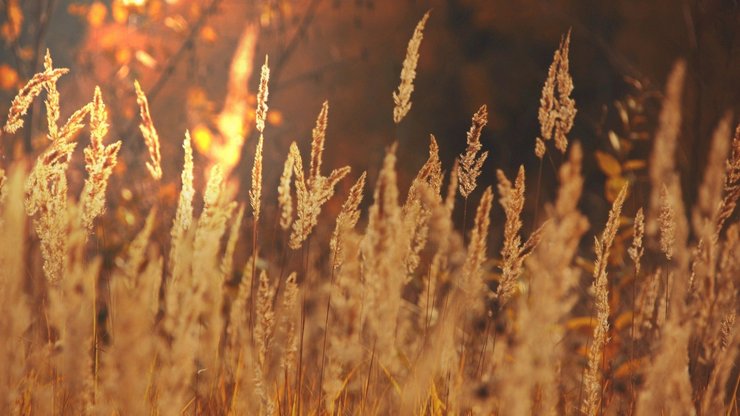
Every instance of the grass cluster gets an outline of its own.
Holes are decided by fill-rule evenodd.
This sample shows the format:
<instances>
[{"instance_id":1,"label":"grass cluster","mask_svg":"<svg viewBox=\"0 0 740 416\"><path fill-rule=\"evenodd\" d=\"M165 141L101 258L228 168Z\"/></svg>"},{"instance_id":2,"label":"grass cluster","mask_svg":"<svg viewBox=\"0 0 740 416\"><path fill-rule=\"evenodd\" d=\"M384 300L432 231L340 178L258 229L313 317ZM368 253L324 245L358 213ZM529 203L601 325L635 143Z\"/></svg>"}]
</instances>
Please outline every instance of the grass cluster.
<instances>
[{"instance_id":1,"label":"grass cluster","mask_svg":"<svg viewBox=\"0 0 740 416\"><path fill-rule=\"evenodd\" d=\"M89 414L128 415L233 414L237 415L460 414L488 415L567 414L712 415L737 414L739 332L735 323L740 272L740 224L733 215L740 193L740 125L733 133L731 115L721 120L711 141L710 160L694 207L685 207L674 156L680 131L685 65L677 63L668 80L648 171L652 190L647 205L627 214L628 183L617 191L606 224L591 224L577 206L583 190L582 148L567 139L577 113L568 61L569 33L557 48L541 94L539 118L541 133L533 148L540 160L549 150L564 153L557 195L528 233L524 229L526 168L521 167L513 179L498 170L496 190L477 184L487 155L479 136L489 120L486 105L473 114L466 149L454 166L442 166L435 137L430 138L429 155L408 189L398 189L396 145L389 146L375 184L344 166L328 173L322 168L330 106L324 102L312 133L310 158L305 163L296 142L290 146L277 190L263 186L263 158L270 72L267 58L262 68L255 114L258 133L248 205L233 200L220 166L210 169L202 196L196 197L192 143L186 131L178 206L153 206L139 233L117 253L103 252L90 244L106 206L106 192L122 141L107 143L107 112L99 88L91 101L60 124L60 95L55 84L68 70L55 68L48 53L43 71L32 78L14 101L4 129L9 134L23 127L23 116L37 96L45 92L49 144L31 168L23 160L8 164L0 177L0 414L71 415ZM426 14L412 35L394 103L393 121L400 124L409 111ZM150 182L162 180L159 139L143 89L136 84ZM68 189L67 176L80 133L87 127L91 139L83 151L86 180L78 195ZM488 247L492 207L498 202L505 210L503 244L498 254ZM324 224L320 214L341 181L354 181L334 221ZM590 228L596 233L591 260L584 259L582 238ZM265 212L265 198L276 199L276 212ZM631 241L627 250L615 250L615 239ZM456 226L453 214L462 210L464 221ZM171 223L156 222L167 211ZM590 291L578 291L589 280Z\"/></svg>"}]
</instances>

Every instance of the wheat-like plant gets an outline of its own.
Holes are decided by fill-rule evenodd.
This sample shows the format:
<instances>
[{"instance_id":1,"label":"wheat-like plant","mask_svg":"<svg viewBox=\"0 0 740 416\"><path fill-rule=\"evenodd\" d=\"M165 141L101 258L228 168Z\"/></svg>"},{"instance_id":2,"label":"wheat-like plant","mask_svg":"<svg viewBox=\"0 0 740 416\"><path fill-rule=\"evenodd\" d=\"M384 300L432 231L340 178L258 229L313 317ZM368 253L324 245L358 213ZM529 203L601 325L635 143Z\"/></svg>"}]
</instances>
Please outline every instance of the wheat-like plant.
<instances>
[{"instance_id":1,"label":"wheat-like plant","mask_svg":"<svg viewBox=\"0 0 740 416\"><path fill-rule=\"evenodd\" d=\"M405 146L389 145L378 171L371 167L338 193L345 195L341 208L324 209L350 166L322 174L324 158L333 148L327 144L329 103L323 102L312 131L306 169L297 142L291 143L283 166L274 165L265 143L270 68L266 56L255 100L255 152L250 179L229 175L232 159L212 165L205 176L185 130L178 197L171 194L147 100L135 82L143 136L149 152L144 169L136 169L138 155L120 151L126 140L106 144L109 118L100 88L62 123L62 104L72 100L56 86L66 69L55 69L48 50L40 73L33 76L13 100L4 129L9 136L21 128L34 100L44 94L46 148L40 149L34 163L29 155L0 161L0 415L211 415L478 414L482 415L573 414L735 414L740 331L736 330L740 263L740 228L735 211L740 191L740 131L729 113L718 120L693 207L686 207L675 155L680 142L686 64L678 62L668 77L644 186L639 171L621 168L628 182L613 199L604 230L596 235L593 251L582 237L590 231L585 209L603 206L584 186L590 165L581 145L567 141L576 114L568 53L571 33L566 34L556 52L540 99L540 135L535 145L540 164L550 138L567 159L553 161L559 183L554 200L545 204L540 218L522 165L512 180L496 168L497 194L504 216L498 217L491 180L481 173L486 156L480 135L489 118L485 105L474 114L465 152L447 167L443 144L431 134L426 159L414 173ZM409 111L419 48L428 12L412 36L395 99L394 120L398 124ZM115 190L124 167L132 178L154 177L147 185L161 192L132 209L127 188ZM482 190L471 227L455 208L458 193L467 201L480 184ZM87 126L91 141L77 156L77 137ZM252 208L251 241L245 237L244 215ZM590 292L582 284L589 273L593 278Z\"/></svg>"},{"instance_id":2,"label":"wheat-like plant","mask_svg":"<svg viewBox=\"0 0 740 416\"><path fill-rule=\"evenodd\" d=\"M571 33L570 30L561 40L560 45L554 54L553 61L549 68L548 73L542 92L538 116L540 124L541 136L536 139L535 153L541 160L546 150L545 141L549 140L554 138L555 146L561 153L565 153L568 143L566 136L572 129L576 113L575 102L570 96L574 88L572 78L569 72L569 53Z\"/></svg>"},{"instance_id":3,"label":"wheat-like plant","mask_svg":"<svg viewBox=\"0 0 740 416\"><path fill-rule=\"evenodd\" d=\"M625 184L620 191L611 208L606 226L600 238L595 238L595 251L596 257L593 274L594 278L593 289L595 298L596 314L596 325L594 326L593 339L588 356L588 366L584 376L585 392L585 397L582 409L585 414L592 415L598 414L600 409L602 385L601 380L601 370L605 345L609 328L609 317L610 311L608 295L609 291L607 276L607 268L610 251L619 227L621 212L627 193L628 188Z\"/></svg>"},{"instance_id":4,"label":"wheat-like plant","mask_svg":"<svg viewBox=\"0 0 740 416\"><path fill-rule=\"evenodd\" d=\"M393 119L396 124L400 123L410 110L411 106L411 95L414 89L414 80L416 76L416 70L418 63L420 46L422 41L424 28L431 12L427 12L418 23L408 44L407 51L400 77L401 81L397 91L393 93L394 106L393 115Z\"/></svg>"},{"instance_id":5,"label":"wheat-like plant","mask_svg":"<svg viewBox=\"0 0 740 416\"><path fill-rule=\"evenodd\" d=\"M105 208L105 193L109 179L117 162L117 156L121 146L121 140L107 146L103 144L103 139L108 130L107 114L100 89L96 87L90 114L90 127L91 135L89 147L84 149L85 166L88 172L88 177L83 188L80 201L81 211L81 218L84 228L91 230L94 219L102 214Z\"/></svg>"},{"instance_id":6,"label":"wheat-like plant","mask_svg":"<svg viewBox=\"0 0 740 416\"><path fill-rule=\"evenodd\" d=\"M471 127L467 134L467 147L465 152L459 157L458 172L459 190L461 195L466 199L470 194L476 188L478 176L480 175L482 166L488 155L487 151L480 153L482 146L480 141L480 137L482 130L488 122L488 113L487 106L483 104L473 116Z\"/></svg>"},{"instance_id":7,"label":"wheat-like plant","mask_svg":"<svg viewBox=\"0 0 740 416\"><path fill-rule=\"evenodd\" d=\"M160 180L162 175L161 164L160 140L151 117L149 107L148 100L138 81L134 82L137 101L140 109L140 114L141 122L139 127L143 137L149 153L150 160L146 162L146 166L154 180Z\"/></svg>"},{"instance_id":8,"label":"wheat-like plant","mask_svg":"<svg viewBox=\"0 0 740 416\"><path fill-rule=\"evenodd\" d=\"M321 208L333 195L336 184L350 172L350 168L346 166L332 171L328 177L323 176L320 172L321 159L323 151L328 114L328 103L325 102L317 119L316 126L313 131L313 139L311 145L311 162L309 175L306 179L301 156L296 143L291 143L290 152L293 164L294 181L296 188L296 217L293 223L289 244L292 249L298 249L308 237L317 223Z\"/></svg>"}]
</instances>

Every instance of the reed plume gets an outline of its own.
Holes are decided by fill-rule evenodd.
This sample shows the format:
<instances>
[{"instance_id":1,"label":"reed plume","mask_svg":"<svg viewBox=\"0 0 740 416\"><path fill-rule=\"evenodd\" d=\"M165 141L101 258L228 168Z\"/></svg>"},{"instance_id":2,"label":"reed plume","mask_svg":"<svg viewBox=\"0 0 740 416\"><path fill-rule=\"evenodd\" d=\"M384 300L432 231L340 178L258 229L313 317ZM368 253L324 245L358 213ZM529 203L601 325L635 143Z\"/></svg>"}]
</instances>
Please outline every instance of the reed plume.
<instances>
[{"instance_id":1,"label":"reed plume","mask_svg":"<svg viewBox=\"0 0 740 416\"><path fill-rule=\"evenodd\" d=\"M50 145L37 160L35 165L26 180L26 191L25 206L28 215L35 216L34 227L39 237L45 275L50 282L57 283L64 273L64 263L67 252L67 240L65 236L68 230L67 187L66 171L76 144L73 140L84 125L82 120L92 111L92 104L87 105L73 113L65 125L60 129L56 126L59 102L56 91L56 81L66 70L60 71L51 69L52 62L48 55L44 62L48 69L40 77L34 76L15 99L8 118L9 122L23 114L43 87L49 92L47 102ZM20 101L25 108L21 112L14 106ZM17 128L23 125L19 118L12 123L18 123Z\"/></svg>"},{"instance_id":2,"label":"reed plume","mask_svg":"<svg viewBox=\"0 0 740 416\"><path fill-rule=\"evenodd\" d=\"M578 270L571 264L581 237L588 227L587 219L578 211L577 206L583 187L583 178L581 174L582 151L577 142L570 150L569 160L559 170L560 186L555 204L549 207L550 219L544 226L541 242L525 263L526 272L531 276L528 296L519 297L516 325L519 330L513 337L513 357L507 368L507 379L501 395L502 407L514 414L527 414L535 408L549 414L556 414L558 376L557 369L563 358L564 351L561 342L563 332L562 321L570 312L575 300L572 292L578 284Z\"/></svg>"},{"instance_id":3,"label":"reed plume","mask_svg":"<svg viewBox=\"0 0 740 416\"><path fill-rule=\"evenodd\" d=\"M262 190L262 164L263 142L263 136L260 134L255 153L254 163L252 171L252 187L249 193L250 201L253 212L253 215L255 224L259 222L260 214L260 206Z\"/></svg>"},{"instance_id":4,"label":"reed plume","mask_svg":"<svg viewBox=\"0 0 740 416\"><path fill-rule=\"evenodd\" d=\"M404 233L402 219L402 210L398 200L399 196L395 166L396 162L396 144L387 151L374 191L374 201L369 210L367 230L360 247L362 257L363 283L366 293L366 320L370 333L375 341L379 360L392 372L398 371L400 365L396 352L394 331L389 331L388 327L396 328L399 310L402 304L401 289L406 275L405 260L407 244L404 240Z\"/></svg>"},{"instance_id":5,"label":"reed plume","mask_svg":"<svg viewBox=\"0 0 740 416\"><path fill-rule=\"evenodd\" d=\"M288 230L293 220L293 200L291 192L291 180L293 176L293 167L294 163L292 153L289 153L284 164L283 171L279 180L278 193L278 203L280 210L280 225L283 230Z\"/></svg>"},{"instance_id":6,"label":"reed plume","mask_svg":"<svg viewBox=\"0 0 740 416\"><path fill-rule=\"evenodd\" d=\"M460 155L458 169L459 190L461 195L466 199L477 186L477 179L480 174L482 166L488 155L488 151L478 154L482 148L480 137L482 130L488 122L488 114L486 105L482 105L472 118L472 124L470 129L467 134L467 147L465 153Z\"/></svg>"},{"instance_id":7,"label":"reed plume","mask_svg":"<svg viewBox=\"0 0 740 416\"><path fill-rule=\"evenodd\" d=\"M674 67L668 79L653 150L649 172L652 188L649 210L646 222L646 234L652 238L660 231L660 246L671 261L667 269L666 295L660 301L666 305L661 307L665 317L660 319L660 339L651 365L645 372L645 384L637 400L637 412L654 414L663 412L673 414L686 413L695 414L691 401L692 390L689 369L689 345L691 334L689 311L685 301L689 287L689 280L683 277L689 275L690 252L688 247L689 231L682 198L682 193L674 158L681 126L681 98L686 70L685 62L679 61Z\"/></svg>"},{"instance_id":8,"label":"reed plume","mask_svg":"<svg viewBox=\"0 0 740 416\"><path fill-rule=\"evenodd\" d=\"M312 140L310 173L308 178L305 177L301 155L296 143L292 143L290 149L293 165L294 180L296 188L296 205L297 217L293 222L289 245L293 249L298 249L308 237L317 223L321 208L333 195L336 184L350 172L350 168L346 166L332 171L328 177L322 175L319 170L321 163L327 119L328 103L324 103L314 130L314 139Z\"/></svg>"},{"instance_id":9,"label":"reed plume","mask_svg":"<svg viewBox=\"0 0 740 416\"><path fill-rule=\"evenodd\" d=\"M56 137L58 133L58 121L60 117L60 96L56 85L56 81L51 81L44 84L44 88L47 93L45 104L47 118L48 132L48 137ZM53 61L49 49L47 49L44 59L44 68L45 72L53 71Z\"/></svg>"},{"instance_id":10,"label":"reed plume","mask_svg":"<svg viewBox=\"0 0 740 416\"><path fill-rule=\"evenodd\" d=\"M660 242L661 250L669 260L672 259L674 252L674 248L676 241L675 231L676 214L675 209L671 204L671 200L668 189L664 183L660 189L660 195L661 205L658 220L660 236Z\"/></svg>"},{"instance_id":11,"label":"reed plume","mask_svg":"<svg viewBox=\"0 0 740 416\"><path fill-rule=\"evenodd\" d=\"M641 207L637 212L634 219L634 224L633 239L631 247L627 250L629 255L634 264L635 270L635 277L639 276L640 272L640 262L644 252L643 240L644 234L644 215L643 210Z\"/></svg>"},{"instance_id":12,"label":"reed plume","mask_svg":"<svg viewBox=\"0 0 740 416\"><path fill-rule=\"evenodd\" d=\"M102 373L106 375L103 381L103 390L105 398L105 405L100 407L110 411L115 409L132 414L139 414L151 410L150 403L142 398L146 397L150 368L155 363L156 339L146 335L155 330L159 305L159 293L162 274L163 260L154 249L148 251L157 212L154 208L146 218L144 227L134 239L129 247L126 259L122 259L123 266L119 272L114 273L111 284L112 302L116 308L117 313L112 320L113 343L102 359Z\"/></svg>"},{"instance_id":13,"label":"reed plume","mask_svg":"<svg viewBox=\"0 0 740 416\"><path fill-rule=\"evenodd\" d=\"M423 36L424 27L429 17L430 12L428 10L418 23L408 44L406 56L403 63L403 67L401 73L401 81L397 91L393 93L394 106L393 117L395 124L400 123L410 110L411 106L411 95L414 89L414 80L416 76L416 69L419 57L419 50Z\"/></svg>"},{"instance_id":14,"label":"reed plume","mask_svg":"<svg viewBox=\"0 0 740 416\"><path fill-rule=\"evenodd\" d=\"M254 380L255 378L255 388L261 401L261 409L263 414L272 414L273 405L268 390L269 386L266 379L266 370L267 356L273 341L273 335L275 327L275 314L272 307L274 294L274 290L270 285L266 273L262 270L259 280L259 289L256 301L256 321L254 338L255 338L257 356L256 358Z\"/></svg>"},{"instance_id":15,"label":"reed plume","mask_svg":"<svg viewBox=\"0 0 740 416\"><path fill-rule=\"evenodd\" d=\"M535 153L541 160L546 150L545 141L554 138L555 146L561 153L565 153L568 145L567 136L573 126L576 113L575 102L570 96L573 90L573 80L569 73L569 51L571 34L570 29L567 34L561 38L560 45L554 54L553 61L549 68L548 73L542 92L538 116L542 135L536 139Z\"/></svg>"},{"instance_id":16,"label":"reed plume","mask_svg":"<svg viewBox=\"0 0 740 416\"><path fill-rule=\"evenodd\" d=\"M403 207L403 221L410 244L406 260L407 275L406 283L408 283L419 266L421 261L420 254L427 242L429 226L428 222L432 214L430 209L422 200L422 193L426 191L435 194L439 199L443 179L442 166L439 156L439 148L434 136L430 134L429 156L424 165L420 168L409 189L406 201Z\"/></svg>"},{"instance_id":17,"label":"reed plume","mask_svg":"<svg viewBox=\"0 0 740 416\"><path fill-rule=\"evenodd\" d=\"M485 189L478 206L476 213L474 225L472 230L460 286L476 303L484 294L485 286L482 276L482 266L486 259L488 232L490 224L490 213L493 203L493 192L490 186Z\"/></svg>"},{"instance_id":18,"label":"reed plume","mask_svg":"<svg viewBox=\"0 0 740 416\"><path fill-rule=\"evenodd\" d=\"M686 64L680 60L674 67L667 81L665 96L660 114L658 130L655 135L654 145L649 167L649 174L652 185L660 192L652 192L646 218L646 235L653 240L658 234L659 230L668 231L666 224L670 215L670 206L665 202L668 189L663 190L663 186L670 187L675 169L674 157L681 126L681 100L686 72ZM662 233L660 243L666 255L672 255L669 249L670 238Z\"/></svg>"},{"instance_id":19,"label":"reed plume","mask_svg":"<svg viewBox=\"0 0 740 416\"><path fill-rule=\"evenodd\" d=\"M221 247L220 242L226 230L226 226L236 207L236 203L228 200L225 190L225 180L220 165L214 165L211 169L204 195L204 205L195 230L192 249L192 281L190 282L194 298L192 307L199 319L209 325L203 325L199 334L197 356L201 368L216 370L218 366L218 355L220 340L224 325L223 315L224 287L222 278L204 279L200 276L222 277L220 253ZM217 379L216 371L206 371L201 374L198 383L199 395L211 390L212 385Z\"/></svg>"},{"instance_id":20,"label":"reed plume","mask_svg":"<svg viewBox=\"0 0 740 416\"><path fill-rule=\"evenodd\" d=\"M159 136L156 130L150 114L149 104L147 98L138 81L135 79L134 83L137 100L140 110L140 114L141 122L139 126L141 132L148 150L150 159L146 162L146 166L151 175L155 180L159 180L162 176L160 146Z\"/></svg>"},{"instance_id":21,"label":"reed plume","mask_svg":"<svg viewBox=\"0 0 740 416\"><path fill-rule=\"evenodd\" d=\"M330 240L330 248L332 260L332 274L340 267L344 260L343 243L344 234L353 229L359 220L360 216L360 211L359 206L363 197L366 178L366 172L363 172L351 188L347 197L336 220L336 224Z\"/></svg>"},{"instance_id":22,"label":"reed plume","mask_svg":"<svg viewBox=\"0 0 740 416\"><path fill-rule=\"evenodd\" d=\"M168 265L171 273L172 279L177 279L186 273L186 265L181 261L175 261L187 253L187 234L191 227L193 220L193 200L195 191L193 185L193 156L190 133L186 130L183 142L184 158L184 163L181 174L181 189L179 194L177 206L170 235L171 239L171 245Z\"/></svg>"},{"instance_id":23,"label":"reed plume","mask_svg":"<svg viewBox=\"0 0 740 416\"><path fill-rule=\"evenodd\" d=\"M281 323L285 339L283 349L284 349L281 366L285 371L290 372L296 364L296 356L298 351L297 338L297 318L299 314L298 308L299 292L299 288L297 282L297 276L294 271L285 279L285 290L283 295L282 308L281 312L282 316Z\"/></svg>"},{"instance_id":24,"label":"reed plume","mask_svg":"<svg viewBox=\"0 0 740 416\"><path fill-rule=\"evenodd\" d=\"M622 207L627 195L627 185L624 185L613 203L606 226L600 239L595 238L595 251L596 257L593 275L594 279L593 288L596 310L596 324L594 328L592 343L588 353L588 365L584 376L585 392L585 397L582 410L585 414L592 415L598 414L601 401L602 386L601 381L601 370L604 350L607 340L607 336L609 329L609 316L610 312L607 273L607 267L611 248L619 226Z\"/></svg>"},{"instance_id":25,"label":"reed plume","mask_svg":"<svg viewBox=\"0 0 740 416\"><path fill-rule=\"evenodd\" d=\"M721 232L727 219L732 215L736 207L738 199L740 199L740 124L737 124L731 146L731 156L727 161L725 167L725 177L723 187L723 198L716 215L716 227L717 233Z\"/></svg>"},{"instance_id":26,"label":"reed plume","mask_svg":"<svg viewBox=\"0 0 740 416\"><path fill-rule=\"evenodd\" d=\"M258 89L257 100L257 107L255 113L255 117L256 127L259 132L263 134L268 109L267 102L269 93L268 82L269 84L270 70L268 64L268 55L265 56L265 61L261 69L260 82Z\"/></svg>"},{"instance_id":27,"label":"reed plume","mask_svg":"<svg viewBox=\"0 0 740 416\"><path fill-rule=\"evenodd\" d=\"M520 166L513 188L511 183L501 170L497 170L498 188L500 195L500 202L504 210L506 218L504 229L504 244L501 250L503 265L501 279L497 288L496 295L501 305L505 304L516 292L516 281L520 277L524 260L538 244L541 236L542 227L534 231L527 241L522 244L520 233L522 225L521 216L525 200L525 167Z\"/></svg>"},{"instance_id":28,"label":"reed plume","mask_svg":"<svg viewBox=\"0 0 740 416\"><path fill-rule=\"evenodd\" d=\"M43 72L35 74L18 93L12 102L4 129L8 133L14 133L24 125L23 117L27 112L34 100L42 91L45 87L51 83L56 83L61 76L69 72L68 68L59 68L55 69L47 69ZM50 114L58 114L54 108L51 108Z\"/></svg>"},{"instance_id":29,"label":"reed plume","mask_svg":"<svg viewBox=\"0 0 740 416\"><path fill-rule=\"evenodd\" d=\"M322 162L322 158L325 145L327 125L328 125L328 114L329 106L328 101L324 101L321 109L316 121L316 124L312 131L311 154L311 160L310 164L309 177L316 177L320 176L320 171Z\"/></svg>"},{"instance_id":30,"label":"reed plume","mask_svg":"<svg viewBox=\"0 0 740 416\"><path fill-rule=\"evenodd\" d=\"M88 177L85 182L80 199L82 225L89 231L92 229L93 221L103 213L105 208L105 194L109 179L117 162L117 157L122 142L118 141L108 146L103 144L103 139L108 132L107 113L100 89L96 86L90 117L90 129L91 133L90 144L84 151L85 166L88 173Z\"/></svg>"}]
</instances>

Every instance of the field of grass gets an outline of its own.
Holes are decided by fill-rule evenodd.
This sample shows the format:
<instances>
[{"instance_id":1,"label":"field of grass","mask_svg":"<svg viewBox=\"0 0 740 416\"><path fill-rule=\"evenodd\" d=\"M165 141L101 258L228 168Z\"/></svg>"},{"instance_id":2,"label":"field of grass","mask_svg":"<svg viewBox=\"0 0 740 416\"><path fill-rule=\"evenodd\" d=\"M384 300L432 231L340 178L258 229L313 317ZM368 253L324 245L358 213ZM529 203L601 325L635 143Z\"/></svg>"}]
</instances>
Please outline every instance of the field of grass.
<instances>
[{"instance_id":1,"label":"field of grass","mask_svg":"<svg viewBox=\"0 0 740 416\"><path fill-rule=\"evenodd\" d=\"M557 197L539 202L539 189L525 189L526 176L542 177L543 164L485 179L480 175L488 154L479 138L490 117L484 104L472 117L466 149L453 166L443 166L434 135L429 140L428 157L408 189L399 189L396 144L389 146L374 184L349 166L332 169L322 166L322 152L331 147L329 102L322 106L311 136L310 155L303 155L296 143L283 150L286 160L277 188L263 184L263 144L271 138L265 122L269 110L270 60L264 59L256 98L254 156L248 200L240 201L221 165L208 168L205 189L195 189L193 147L185 131L177 206L154 201L136 236L120 244L106 244L107 193L120 149L130 143L110 138L105 98L97 88L91 102L61 121L58 80L70 71L55 67L48 52L43 67L17 95L3 128L7 136L24 127L24 116L34 100L44 99L48 142L34 159L3 157L0 173L0 415L447 415L737 415L739 332L736 323L740 277L740 225L735 209L740 193L740 131L729 114L720 120L712 137L707 167L698 189L682 189L674 157L681 128L685 64L677 61L665 86L657 129L651 137L652 155L644 167L651 189L645 205L630 204L632 183L622 180L609 198L611 209L605 224L578 210L584 182L582 163L591 156L568 137L577 114L569 65L570 32L556 49L539 98L540 135L531 145L540 161L559 153ZM127 181L147 181L157 188L162 177L160 142L144 90L136 83L145 169L129 170ZM410 40L389 120L400 125L413 106L414 81L427 15L421 19ZM494 251L488 234L492 221L503 223L503 244ZM342 203L338 216L328 219L321 211L331 199ZM605 171L622 169L612 157L595 155ZM526 198L540 205L533 218L522 218ZM68 174L85 177L81 190L69 189ZM684 193L697 193L696 206L684 207ZM499 203L506 216L494 219L490 212ZM335 192L344 181L349 192ZM596 239L583 242L590 229ZM85 148L77 143L89 135Z\"/></svg>"}]
</instances>

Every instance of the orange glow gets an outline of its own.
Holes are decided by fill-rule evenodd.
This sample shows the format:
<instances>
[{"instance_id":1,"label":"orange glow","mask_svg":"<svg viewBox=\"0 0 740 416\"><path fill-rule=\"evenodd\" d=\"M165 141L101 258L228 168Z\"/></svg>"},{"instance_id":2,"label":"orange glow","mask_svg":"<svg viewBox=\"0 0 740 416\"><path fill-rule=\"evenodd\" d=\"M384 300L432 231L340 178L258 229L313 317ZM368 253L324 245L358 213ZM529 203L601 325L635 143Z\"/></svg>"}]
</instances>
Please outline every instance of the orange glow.
<instances>
[{"instance_id":1,"label":"orange glow","mask_svg":"<svg viewBox=\"0 0 740 416\"><path fill-rule=\"evenodd\" d=\"M277 110L273 110L268 113L267 118L269 124L271 125L278 126L282 125L284 118L282 112L281 112Z\"/></svg>"},{"instance_id":2,"label":"orange glow","mask_svg":"<svg viewBox=\"0 0 740 416\"><path fill-rule=\"evenodd\" d=\"M257 28L249 25L243 32L231 63L228 83L227 94L222 110L216 117L216 126L220 135L220 139L210 150L207 154L212 163L219 163L227 174L238 162L245 137L249 134L251 124L248 115L253 108L249 103L249 92L247 86L253 69L252 65L257 36Z\"/></svg>"},{"instance_id":3,"label":"orange glow","mask_svg":"<svg viewBox=\"0 0 740 416\"><path fill-rule=\"evenodd\" d=\"M131 59L132 55L131 50L128 48L122 48L117 50L116 49L115 56L116 62L120 65L125 65L129 63Z\"/></svg>"},{"instance_id":4,"label":"orange glow","mask_svg":"<svg viewBox=\"0 0 740 416\"><path fill-rule=\"evenodd\" d=\"M11 90L16 88L19 80L18 74L13 68L6 64L2 64L4 65L0 65L0 89L7 90Z\"/></svg>"},{"instance_id":5,"label":"orange glow","mask_svg":"<svg viewBox=\"0 0 740 416\"><path fill-rule=\"evenodd\" d=\"M87 14L87 20L91 27L100 27L105 21L107 15L108 9L102 2L96 2L91 4Z\"/></svg>"},{"instance_id":6,"label":"orange glow","mask_svg":"<svg viewBox=\"0 0 740 416\"><path fill-rule=\"evenodd\" d=\"M126 22L128 18L129 14L129 7L124 5L119 2L113 2L111 7L113 20L117 23L122 24Z\"/></svg>"},{"instance_id":7,"label":"orange glow","mask_svg":"<svg viewBox=\"0 0 740 416\"><path fill-rule=\"evenodd\" d=\"M201 29L200 34L201 38L205 41L213 43L217 40L218 36L215 30L212 26L208 25L206 26L205 26Z\"/></svg>"}]
</instances>

